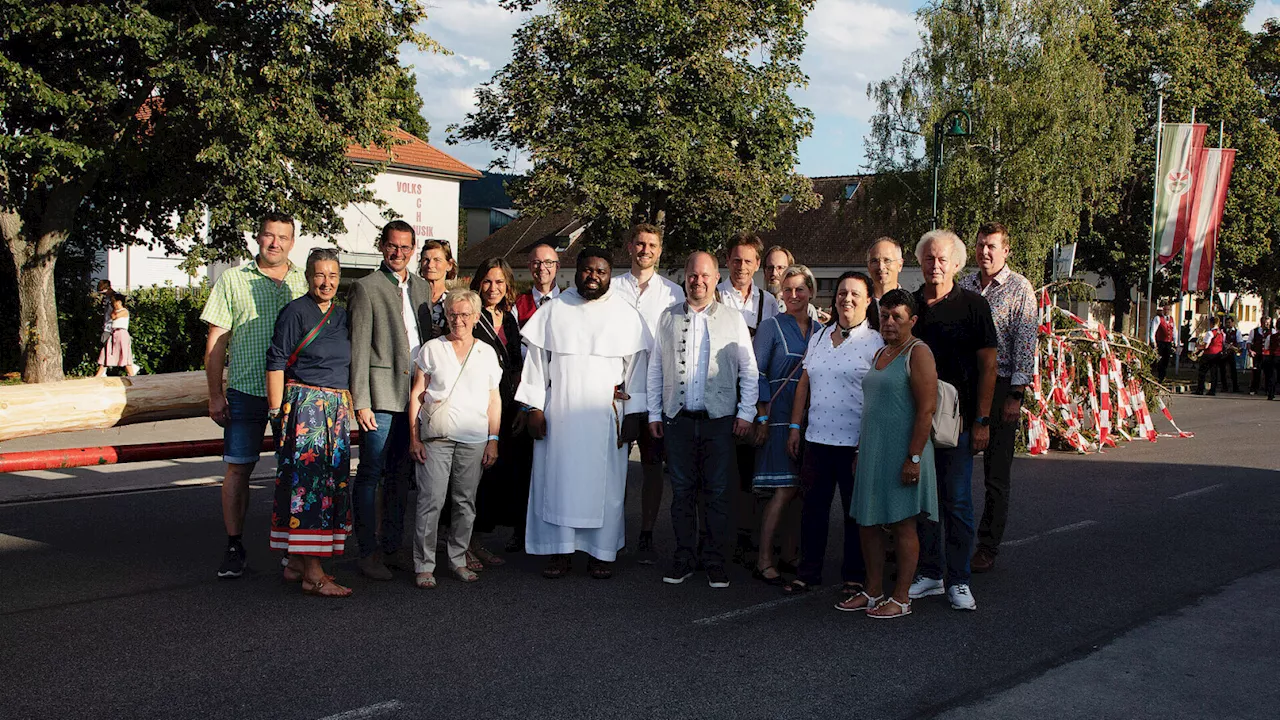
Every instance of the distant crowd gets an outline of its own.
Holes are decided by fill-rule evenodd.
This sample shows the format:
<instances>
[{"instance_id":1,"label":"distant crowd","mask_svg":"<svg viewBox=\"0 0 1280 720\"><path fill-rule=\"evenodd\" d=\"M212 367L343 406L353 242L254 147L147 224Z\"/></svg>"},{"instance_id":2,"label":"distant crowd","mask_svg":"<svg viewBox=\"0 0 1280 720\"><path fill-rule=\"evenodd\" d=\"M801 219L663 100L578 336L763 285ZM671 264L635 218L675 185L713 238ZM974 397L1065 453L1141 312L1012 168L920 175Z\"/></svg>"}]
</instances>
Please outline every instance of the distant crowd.
<instances>
[{"instance_id":1,"label":"distant crowd","mask_svg":"<svg viewBox=\"0 0 1280 720\"><path fill-rule=\"evenodd\" d=\"M734 563L786 594L807 593L822 584L831 503L840 492L840 609L882 619L905 617L918 598L945 594L953 609L976 610L970 574L995 568L1009 512L1010 471L1025 388L1031 382L1037 334L1037 300L1030 282L1006 265L1012 239L1000 223L985 223L972 241L978 272L960 277L970 247L950 230L929 231L914 247L925 281L915 293L898 287L904 248L892 238L880 238L867 251L868 274L846 271L836 282L832 305L818 308L815 276L786 250L743 233L726 240L722 257L697 251L686 258L682 285L659 275L664 232L651 224L635 225L625 239L631 267L615 273L611 251L587 246L575 255L572 287L556 285L562 255L545 243L528 250L532 288L518 294L512 266L499 257L480 264L467 287L449 287L458 270L447 243L416 240L412 226L393 220L380 231L381 267L349 284L345 306L334 302L343 272L334 249L313 249L303 269L288 262L296 225L290 217L271 213L259 224L256 259L218 277L202 315L209 328L206 356L210 416L224 427L226 474L221 500L228 539L218 577L240 577L248 554L242 541L250 478L268 426L276 440L277 476L269 537L285 578L312 595L343 598L353 593L323 567L323 559L343 553L354 533L360 574L381 581L406 571L419 589L436 588L440 567L461 582L474 582L513 552L547 557L543 575L554 580L574 571L573 555L583 552L589 577L607 580L629 536L624 518L628 459L634 444L641 460L639 526L630 534L637 563L659 563L653 532L667 491L674 542L663 561L662 581L677 586L701 572L711 587L728 587ZM973 457L984 454L985 504L979 516L972 501ZM512 529L501 554L484 545L499 527ZM359 428L360 456L354 478L350 472L352 431ZM891 583L883 571L890 551L898 572Z\"/></svg>"}]
</instances>

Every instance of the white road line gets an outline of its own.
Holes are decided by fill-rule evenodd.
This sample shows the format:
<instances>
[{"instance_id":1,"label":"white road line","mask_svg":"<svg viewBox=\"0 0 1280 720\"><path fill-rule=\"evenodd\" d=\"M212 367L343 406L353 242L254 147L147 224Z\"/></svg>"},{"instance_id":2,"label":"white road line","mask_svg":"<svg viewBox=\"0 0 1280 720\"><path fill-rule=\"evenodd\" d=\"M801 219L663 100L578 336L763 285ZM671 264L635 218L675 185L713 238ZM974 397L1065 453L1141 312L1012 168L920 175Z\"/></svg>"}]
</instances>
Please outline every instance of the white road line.
<instances>
[{"instance_id":1,"label":"white road line","mask_svg":"<svg viewBox=\"0 0 1280 720\"><path fill-rule=\"evenodd\" d=\"M1224 487L1224 484L1220 483L1198 489L1171 496L1167 499L1173 500L1177 500L1195 496L1213 491L1220 488Z\"/></svg>"},{"instance_id":2,"label":"white road line","mask_svg":"<svg viewBox=\"0 0 1280 720\"><path fill-rule=\"evenodd\" d=\"M397 711L403 708L404 704L397 700L393 700L370 705L344 712L323 717L319 720L362 720Z\"/></svg>"},{"instance_id":3,"label":"white road line","mask_svg":"<svg viewBox=\"0 0 1280 720\"><path fill-rule=\"evenodd\" d=\"M1027 537L1002 543L1002 547L1012 547L1026 544L1050 535L1068 532L1089 527L1099 523L1090 519L1079 522L1063 526L1046 531L1042 533Z\"/></svg>"},{"instance_id":4,"label":"white road line","mask_svg":"<svg viewBox=\"0 0 1280 720\"><path fill-rule=\"evenodd\" d=\"M775 607L807 597L806 594L780 598L755 605L692 621L696 625L711 625L726 620L738 618Z\"/></svg>"}]
</instances>

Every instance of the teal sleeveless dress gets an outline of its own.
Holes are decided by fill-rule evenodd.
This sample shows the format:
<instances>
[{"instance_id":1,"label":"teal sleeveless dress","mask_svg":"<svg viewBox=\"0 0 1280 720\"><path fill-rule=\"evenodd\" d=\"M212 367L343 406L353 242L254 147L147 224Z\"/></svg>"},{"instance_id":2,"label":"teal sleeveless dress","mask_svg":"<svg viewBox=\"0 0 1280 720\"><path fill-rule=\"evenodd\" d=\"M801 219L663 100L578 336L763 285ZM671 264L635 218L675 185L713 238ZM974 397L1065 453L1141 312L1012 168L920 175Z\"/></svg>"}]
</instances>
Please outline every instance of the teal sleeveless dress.
<instances>
[{"instance_id":1,"label":"teal sleeveless dress","mask_svg":"<svg viewBox=\"0 0 1280 720\"><path fill-rule=\"evenodd\" d=\"M906 364L908 353L903 353L880 371L873 364L863 380L864 405L853 496L849 514L861 526L889 524L924 515L935 521L939 518L933 445L930 438L921 454L920 482L913 487L901 483L901 467L909 456L908 450L915 414L915 403L910 389Z\"/></svg>"}]
</instances>

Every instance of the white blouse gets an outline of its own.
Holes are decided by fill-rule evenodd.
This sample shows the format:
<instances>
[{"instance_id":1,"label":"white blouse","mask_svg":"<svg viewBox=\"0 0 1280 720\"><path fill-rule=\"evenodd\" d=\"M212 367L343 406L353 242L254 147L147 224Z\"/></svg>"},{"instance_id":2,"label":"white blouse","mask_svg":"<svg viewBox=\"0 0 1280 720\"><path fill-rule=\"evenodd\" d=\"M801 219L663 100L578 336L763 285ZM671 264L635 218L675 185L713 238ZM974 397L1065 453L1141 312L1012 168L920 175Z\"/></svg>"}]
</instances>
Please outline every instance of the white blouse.
<instances>
[{"instance_id":1,"label":"white blouse","mask_svg":"<svg viewBox=\"0 0 1280 720\"><path fill-rule=\"evenodd\" d=\"M477 340L461 374L462 365L447 337L441 336L424 343L419 350L416 362L419 368L431 378L426 389L427 403L434 403L449 398L449 413L453 430L447 439L464 444L485 443L489 434L488 408L491 390L498 388L502 373L495 351L487 343ZM420 422L425 422L426 403L418 415ZM453 389L456 379L457 387Z\"/></svg>"},{"instance_id":2,"label":"white blouse","mask_svg":"<svg viewBox=\"0 0 1280 720\"><path fill-rule=\"evenodd\" d=\"M832 334L840 332L835 324L825 328L811 338L803 365L809 377L809 399L808 422L805 438L808 442L845 447L857 447L859 443L863 400L862 381L872 365L876 351L884 345L881 335L865 321L854 328L838 347L832 347Z\"/></svg>"}]
</instances>

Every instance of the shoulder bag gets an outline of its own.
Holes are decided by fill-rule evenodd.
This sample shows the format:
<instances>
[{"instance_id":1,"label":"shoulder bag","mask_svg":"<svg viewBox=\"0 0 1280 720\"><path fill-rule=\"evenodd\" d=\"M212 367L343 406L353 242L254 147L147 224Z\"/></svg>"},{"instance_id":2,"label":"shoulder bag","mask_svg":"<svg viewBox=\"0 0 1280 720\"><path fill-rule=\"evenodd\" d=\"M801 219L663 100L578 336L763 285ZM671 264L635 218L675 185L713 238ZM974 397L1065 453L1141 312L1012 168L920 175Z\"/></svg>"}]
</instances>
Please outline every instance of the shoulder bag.
<instances>
[{"instance_id":1,"label":"shoulder bag","mask_svg":"<svg viewBox=\"0 0 1280 720\"><path fill-rule=\"evenodd\" d=\"M475 344L482 341L473 337L473 344L462 364L454 383L451 387L447 396L442 400L425 406L419 424L419 434L420 440L425 441L447 437L453 428L449 418L449 410L451 397L475 348ZM453 351L451 345L448 350Z\"/></svg>"},{"instance_id":2,"label":"shoulder bag","mask_svg":"<svg viewBox=\"0 0 1280 720\"><path fill-rule=\"evenodd\" d=\"M939 379L937 383L937 402L932 421L932 440L936 448L948 449L957 447L963 422L959 406L958 389L950 383ZM924 343L918 339L906 349L907 356L905 360L907 377L910 378L910 364L911 354L915 346Z\"/></svg>"}]
</instances>

